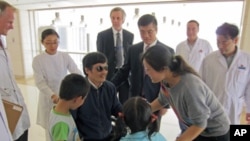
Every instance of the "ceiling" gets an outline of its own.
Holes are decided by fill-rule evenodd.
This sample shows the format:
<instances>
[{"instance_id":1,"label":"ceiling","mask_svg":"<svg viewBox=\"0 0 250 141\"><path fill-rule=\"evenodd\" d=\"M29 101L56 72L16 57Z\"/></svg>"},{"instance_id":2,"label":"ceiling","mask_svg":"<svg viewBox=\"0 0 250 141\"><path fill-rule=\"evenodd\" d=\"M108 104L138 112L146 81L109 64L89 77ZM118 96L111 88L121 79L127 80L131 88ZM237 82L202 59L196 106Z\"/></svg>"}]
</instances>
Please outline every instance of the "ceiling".
<instances>
[{"instance_id":1,"label":"ceiling","mask_svg":"<svg viewBox=\"0 0 250 141\"><path fill-rule=\"evenodd\" d=\"M66 7L87 6L99 5L108 4L120 4L135 3L144 2L163 1L161 0L122 0L8 0L9 3L13 4L16 8L21 9L35 10L36 9L42 9L61 8ZM162 0L165 1L174 1L172 0Z\"/></svg>"},{"instance_id":2,"label":"ceiling","mask_svg":"<svg viewBox=\"0 0 250 141\"><path fill-rule=\"evenodd\" d=\"M48 9L58 8L69 7L89 6L100 5L121 4L129 4L134 3L134 4L138 3L142 3L161 2L175 2L186 1L187 3L187 0L6 0L10 3L13 4L16 8L21 9L29 10ZM196 0L190 0L193 1L198 1Z\"/></svg>"},{"instance_id":3,"label":"ceiling","mask_svg":"<svg viewBox=\"0 0 250 141\"><path fill-rule=\"evenodd\" d=\"M70 7L91 6L100 5L109 5L116 4L114 5L125 4L133 4L139 3L166 2L203 2L222 1L244 1L242 0L202 0L204 1L198 0L6 0L10 3L13 4L16 8L26 10L32 10L51 9L61 8Z\"/></svg>"}]
</instances>

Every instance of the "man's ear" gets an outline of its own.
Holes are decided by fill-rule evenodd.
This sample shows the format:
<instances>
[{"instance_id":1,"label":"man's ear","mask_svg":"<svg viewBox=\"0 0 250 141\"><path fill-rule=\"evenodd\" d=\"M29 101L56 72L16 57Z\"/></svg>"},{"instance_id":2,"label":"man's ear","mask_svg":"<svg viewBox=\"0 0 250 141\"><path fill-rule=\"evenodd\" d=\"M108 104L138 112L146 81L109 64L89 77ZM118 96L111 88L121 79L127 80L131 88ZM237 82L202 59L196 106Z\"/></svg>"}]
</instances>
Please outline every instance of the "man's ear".
<instances>
[{"instance_id":1,"label":"man's ear","mask_svg":"<svg viewBox=\"0 0 250 141\"><path fill-rule=\"evenodd\" d=\"M233 40L235 44L238 44L239 38L240 37L235 37Z\"/></svg>"},{"instance_id":2,"label":"man's ear","mask_svg":"<svg viewBox=\"0 0 250 141\"><path fill-rule=\"evenodd\" d=\"M85 73L88 74L89 74L90 69L86 68L84 68Z\"/></svg>"}]
</instances>

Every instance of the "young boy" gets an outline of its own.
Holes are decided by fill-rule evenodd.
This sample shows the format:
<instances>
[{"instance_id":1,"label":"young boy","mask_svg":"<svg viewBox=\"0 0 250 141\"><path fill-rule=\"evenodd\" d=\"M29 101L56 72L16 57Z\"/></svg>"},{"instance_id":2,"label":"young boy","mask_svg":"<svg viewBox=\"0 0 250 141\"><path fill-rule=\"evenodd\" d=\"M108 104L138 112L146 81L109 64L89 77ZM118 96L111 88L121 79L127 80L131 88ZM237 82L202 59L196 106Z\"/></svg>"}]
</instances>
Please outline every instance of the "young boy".
<instances>
[{"instance_id":1,"label":"young boy","mask_svg":"<svg viewBox=\"0 0 250 141\"><path fill-rule=\"evenodd\" d=\"M50 136L52 141L76 141L80 140L76 126L74 121L70 113L70 110L72 110L76 109L83 104L89 90L90 85L89 84L87 80L82 76L78 74L73 73L66 76L62 81L60 88L59 97L60 97L58 102L56 106L52 109L50 115L49 123L50 129L49 127Z\"/></svg>"}]
</instances>

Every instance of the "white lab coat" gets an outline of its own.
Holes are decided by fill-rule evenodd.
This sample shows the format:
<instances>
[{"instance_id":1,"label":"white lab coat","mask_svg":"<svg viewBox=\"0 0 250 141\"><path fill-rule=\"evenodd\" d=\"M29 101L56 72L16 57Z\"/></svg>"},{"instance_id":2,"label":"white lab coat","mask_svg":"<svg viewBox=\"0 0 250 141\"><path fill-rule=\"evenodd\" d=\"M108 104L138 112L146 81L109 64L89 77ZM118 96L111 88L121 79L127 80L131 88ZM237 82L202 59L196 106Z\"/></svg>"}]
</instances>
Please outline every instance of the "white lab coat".
<instances>
[{"instance_id":1,"label":"white lab coat","mask_svg":"<svg viewBox=\"0 0 250 141\"><path fill-rule=\"evenodd\" d=\"M7 119L4 107L2 101L1 94L0 95L0 132L1 130L0 134L1 140L6 141L13 141L9 128ZM0 93L1 93L1 89L0 88Z\"/></svg>"},{"instance_id":2,"label":"white lab coat","mask_svg":"<svg viewBox=\"0 0 250 141\"><path fill-rule=\"evenodd\" d=\"M38 110L37 117L37 124L41 125L43 128L48 129L49 114L54 104L52 103L51 96L54 94L59 94L59 90L61 82L62 79L67 75L68 71L71 73L75 73L82 74L73 60L67 53L59 52L59 50L56 54L52 55L50 55L45 52L42 53L34 58L32 66L34 71L34 77L37 88L38 86L39 92Z\"/></svg>"},{"instance_id":3,"label":"white lab coat","mask_svg":"<svg viewBox=\"0 0 250 141\"><path fill-rule=\"evenodd\" d=\"M209 42L206 40L198 38L195 43L192 49L191 50L188 44L188 41L186 40L178 44L176 48L176 55L181 55L187 63L191 66L198 72L199 72L201 64L203 60L207 55L213 51L211 46Z\"/></svg>"},{"instance_id":4,"label":"white lab coat","mask_svg":"<svg viewBox=\"0 0 250 141\"><path fill-rule=\"evenodd\" d=\"M246 112L250 114L250 55L238 49L231 64L229 69L225 57L219 52L221 51L216 51L212 53L205 58L201 67L200 73L202 78L205 82L212 90L218 98L221 103L224 107L226 112L230 118L231 124L240 124L240 116L242 112L243 105L245 99L246 108Z\"/></svg>"},{"instance_id":5,"label":"white lab coat","mask_svg":"<svg viewBox=\"0 0 250 141\"><path fill-rule=\"evenodd\" d=\"M12 69L11 61L8 54L7 50L5 50L7 55L7 59L4 52L1 48L0 50L0 65L1 69L0 74L0 87L2 91L1 90L1 95L2 99L18 104L22 106L23 106L23 110L19 120L17 124L16 128L12 136L14 140L18 139L30 126L30 120L27 109L25 102L24 104L24 99L20 90L15 80L15 78ZM0 139L1 141L1 136Z\"/></svg>"}]
</instances>

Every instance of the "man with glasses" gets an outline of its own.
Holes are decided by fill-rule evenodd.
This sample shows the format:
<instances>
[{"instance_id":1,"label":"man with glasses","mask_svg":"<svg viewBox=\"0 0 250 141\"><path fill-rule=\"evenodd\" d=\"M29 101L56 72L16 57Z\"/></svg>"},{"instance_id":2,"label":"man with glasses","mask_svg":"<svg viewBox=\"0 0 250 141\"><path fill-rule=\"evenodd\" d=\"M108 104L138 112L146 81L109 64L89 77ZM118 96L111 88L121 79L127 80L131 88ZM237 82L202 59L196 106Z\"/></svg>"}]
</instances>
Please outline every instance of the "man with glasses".
<instances>
[{"instance_id":1,"label":"man with glasses","mask_svg":"<svg viewBox=\"0 0 250 141\"><path fill-rule=\"evenodd\" d=\"M8 3L4 1L0 1L0 69L1 67L0 76L0 140L3 141L28 141L28 129L30 126L30 121L26 105L24 102L24 99L20 90L16 82L11 65L10 59L8 53L8 51L6 47L6 42L3 42L9 30L13 28L15 8ZM3 108L2 99L19 105L23 107L23 110L17 124L15 129L11 137L8 127L7 118L6 120L6 115ZM13 121L8 121L11 122Z\"/></svg>"},{"instance_id":2,"label":"man with glasses","mask_svg":"<svg viewBox=\"0 0 250 141\"><path fill-rule=\"evenodd\" d=\"M112 137L112 132L111 116L118 116L118 113L122 111L122 106L117 97L116 92L117 92L115 86L110 82L105 80L108 73L108 69L107 60L106 56L100 52L93 52L87 54L82 61L83 67L83 71L91 85L91 87L87 97L86 98L84 104L76 110L72 111L72 114L75 120L78 130L80 137L86 141L110 141Z\"/></svg>"},{"instance_id":3,"label":"man with glasses","mask_svg":"<svg viewBox=\"0 0 250 141\"><path fill-rule=\"evenodd\" d=\"M111 80L116 86L118 86L129 78L130 84L130 96L134 97L135 96L141 96L145 98L150 102L151 102L156 98L157 98L159 93L160 87L160 83L152 83L150 78L145 74L143 66L140 58L142 54L143 53L149 48L157 44L166 47L173 55L175 51L171 48L165 45L159 41L158 40L156 36L158 30L156 18L152 15L150 14L146 14L142 16L141 16L138 21L138 26L142 41L130 47L129 47L126 58L125 57L125 62L124 64ZM157 112L156 114L161 115L162 113Z\"/></svg>"},{"instance_id":4,"label":"man with glasses","mask_svg":"<svg viewBox=\"0 0 250 141\"><path fill-rule=\"evenodd\" d=\"M240 119L244 104L245 104L246 108L246 115L245 119L249 125L250 123L250 66L249 68L250 60L250 55L240 50L240 49L237 45L239 40L238 33L239 35L239 30L237 26L229 23L225 23L220 26L216 29L217 39L217 45L219 50L212 53L206 57L203 61L200 72L201 76L204 81L216 95L224 107L225 110L229 117L231 124L240 124Z\"/></svg>"}]
</instances>

